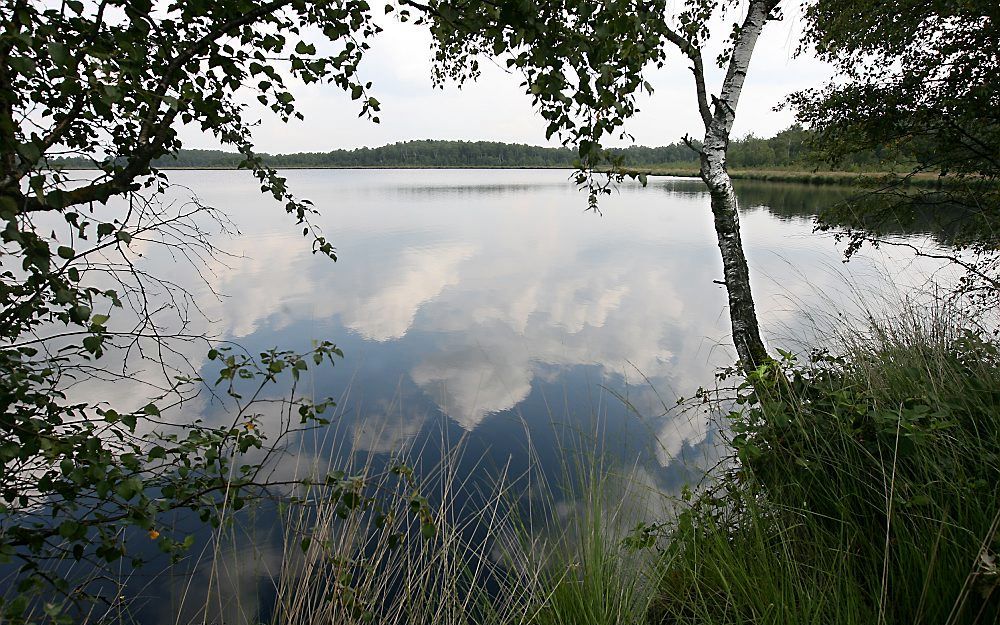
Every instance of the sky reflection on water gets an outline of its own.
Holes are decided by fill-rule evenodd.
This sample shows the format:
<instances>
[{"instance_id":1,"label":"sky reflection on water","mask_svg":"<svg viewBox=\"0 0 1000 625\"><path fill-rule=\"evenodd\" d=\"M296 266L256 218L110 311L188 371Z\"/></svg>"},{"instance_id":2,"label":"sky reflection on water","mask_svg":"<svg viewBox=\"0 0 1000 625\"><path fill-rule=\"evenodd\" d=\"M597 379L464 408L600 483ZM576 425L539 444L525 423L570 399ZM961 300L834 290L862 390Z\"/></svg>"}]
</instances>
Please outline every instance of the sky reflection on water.
<instances>
[{"instance_id":1,"label":"sky reflection on water","mask_svg":"<svg viewBox=\"0 0 1000 625\"><path fill-rule=\"evenodd\" d=\"M326 338L348 347L343 369L364 374L365 384L353 384L353 401L377 406L402 388L418 392L465 430L473 431L492 415L518 407L536 388L555 392L574 368L589 368L598 383L621 388L627 380L649 379L630 399L644 416L663 412L652 391L671 398L711 383L713 370L732 361L723 289L712 281L722 276L705 193L698 180L654 180L648 189L628 185L602 203L603 216L585 212L585 199L561 171L328 170L290 172L290 187L317 203L325 233L336 243L340 260L335 264L313 255L283 214L257 195L239 172L175 172L173 178L189 184L205 200L229 212L244 235L226 246L246 256L211 278L211 287L227 296L210 314L222 335L253 347L307 345L309 340ZM755 197L743 215L744 236L763 326L773 344L805 330L801 310L851 296L840 254L830 237L814 234L809 218L777 218ZM900 281L893 271L906 272L909 281L924 279L908 259L880 256L875 262L860 260L845 267L871 291ZM664 423L659 428L664 465L684 446L696 444L705 436L703 424ZM814 186L807 194L814 202L837 194ZM401 425L401 437L419 428L409 419Z\"/></svg>"}]
</instances>

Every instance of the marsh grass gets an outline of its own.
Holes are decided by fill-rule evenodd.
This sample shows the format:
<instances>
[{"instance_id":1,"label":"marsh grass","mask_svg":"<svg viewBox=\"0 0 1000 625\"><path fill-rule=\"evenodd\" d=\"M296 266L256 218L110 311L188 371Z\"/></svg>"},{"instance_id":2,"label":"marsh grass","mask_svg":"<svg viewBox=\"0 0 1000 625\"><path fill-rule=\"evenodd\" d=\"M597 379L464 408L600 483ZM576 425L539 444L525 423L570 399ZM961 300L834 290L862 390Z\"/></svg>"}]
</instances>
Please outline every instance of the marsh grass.
<instances>
[{"instance_id":1,"label":"marsh grass","mask_svg":"<svg viewBox=\"0 0 1000 625\"><path fill-rule=\"evenodd\" d=\"M741 387L741 408L728 415L736 462L716 486L694 498L671 526L661 559L659 588L649 619L661 623L994 623L1000 614L1000 580L995 563L1000 506L1000 352L991 337L945 304L928 308L904 307L891 316L869 317L869 331L841 336L841 354L818 353L803 363L789 354L760 370Z\"/></svg>"},{"instance_id":2,"label":"marsh grass","mask_svg":"<svg viewBox=\"0 0 1000 625\"><path fill-rule=\"evenodd\" d=\"M442 426L439 440L423 436L419 447L403 448L390 458L383 453L350 453L336 462L344 479L330 486L317 480L280 511L278 553L256 554L244 545L257 537L228 534L232 553L244 553L242 566L258 581L258 593L274 595L273 607L262 610L260 600L239 605L231 585L221 584L198 613L210 620L225 614L227 622L297 625L327 623L551 625L575 623L638 623L644 619L654 579L650 576L652 552L628 552L621 544L633 526L661 498L640 470L608 460L598 451L607 441L597 439L603 429L597 424L590 430L563 430L558 470L545 475L538 451L528 444L528 470L514 475L509 467L481 466L486 460L468 458L466 440L449 440ZM344 481L358 486L352 491L373 504L356 509L344 509ZM322 476L329 468L301 467ZM211 569L225 569L215 554ZM228 540L220 531L216 543Z\"/></svg>"},{"instance_id":3,"label":"marsh grass","mask_svg":"<svg viewBox=\"0 0 1000 625\"><path fill-rule=\"evenodd\" d=\"M515 560L520 559L537 572L538 585L532 597L529 618L517 622L551 625L640 623L644 620L653 588L652 553L625 549L624 543L635 526L652 515L662 514L663 495L645 479L638 466L622 467L599 455L592 435L575 435L572 441L564 441L560 475L547 480L540 478L537 498L539 512L532 516L532 525L521 523L515 531L520 545L509 551Z\"/></svg>"}]
</instances>

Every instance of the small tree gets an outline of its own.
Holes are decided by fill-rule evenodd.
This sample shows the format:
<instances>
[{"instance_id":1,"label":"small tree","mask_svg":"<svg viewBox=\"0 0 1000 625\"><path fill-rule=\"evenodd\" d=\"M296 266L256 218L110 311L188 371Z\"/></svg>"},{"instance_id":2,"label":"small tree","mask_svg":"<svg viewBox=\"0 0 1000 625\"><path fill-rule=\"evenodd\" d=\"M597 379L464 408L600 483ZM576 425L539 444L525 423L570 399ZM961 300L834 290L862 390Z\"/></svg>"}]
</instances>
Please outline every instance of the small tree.
<instances>
[{"instance_id":1,"label":"small tree","mask_svg":"<svg viewBox=\"0 0 1000 625\"><path fill-rule=\"evenodd\" d=\"M709 188L716 233L723 263L724 281L728 294L734 344L744 368L751 369L767 361L769 357L762 341L750 285L749 271L741 240L737 199L726 165L726 158L737 107L757 40L769 20L781 19L777 12L778 0L751 0L742 23L734 24L728 47L719 57L719 65L728 68L718 96L708 94L701 47L709 35L707 23L719 4L712 0L693 0L679 17L680 29L664 29L665 37L690 59L695 82L698 107L705 131L701 145L696 147L691 141L685 141L700 154L700 176Z\"/></svg>"},{"instance_id":2,"label":"small tree","mask_svg":"<svg viewBox=\"0 0 1000 625\"><path fill-rule=\"evenodd\" d=\"M312 240L314 252L335 258L334 248L310 222L311 204L292 195L282 178L255 155L238 93L248 89L283 121L299 116L283 70L304 82L329 81L349 93L372 120L379 106L357 74L358 64L376 31L365 0L304 1L188 0L154 5L148 0L45 3L3 0L0 5L0 263L0 559L17 565L0 605L0 621L73 620L72 607L95 600L89 574L66 575L70 563L101 577L119 559L139 565L127 548L130 537L145 536L176 556L192 539L170 534L160 520L170 511L185 509L218 526L229 512L296 480L274 481L267 472L268 461L290 434L323 422L328 401L313 403L295 395L301 371L342 355L335 345L322 341L306 354L271 350L254 357L235 348L214 346L208 351L220 396L229 400L231 421L212 425L184 413L185 402L206 387L195 365L171 369L167 354L178 354L177 342L210 341L208 336L187 333L190 294L167 278L148 274L136 262L140 246L163 246L198 266L217 253L203 227L223 215L195 200L174 206L160 201L169 183L150 163L179 149L179 124L194 124L239 151L264 192L279 200ZM78 400L69 387L97 374L135 386L127 364L117 374L99 360L112 352L151 359L164 373L159 389L133 405ZM279 404L285 426L265 433L257 400L280 377L289 380L289 394ZM346 509L374 506L358 482L337 473L321 477ZM85 157L94 165L94 175L76 180L50 163L57 156ZM308 30L333 51L323 55L303 34ZM168 310L180 311L169 325L161 317ZM125 330L112 317L135 320Z\"/></svg>"}]
</instances>

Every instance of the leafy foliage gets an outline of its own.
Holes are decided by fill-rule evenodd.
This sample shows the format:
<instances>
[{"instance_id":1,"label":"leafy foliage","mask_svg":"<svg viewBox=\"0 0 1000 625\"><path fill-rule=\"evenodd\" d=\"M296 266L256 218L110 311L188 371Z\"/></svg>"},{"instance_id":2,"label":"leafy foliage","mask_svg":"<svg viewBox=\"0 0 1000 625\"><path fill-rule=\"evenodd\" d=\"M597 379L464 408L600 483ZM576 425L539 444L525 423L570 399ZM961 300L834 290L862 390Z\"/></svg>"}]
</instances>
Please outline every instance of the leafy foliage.
<instances>
[{"instance_id":1,"label":"leafy foliage","mask_svg":"<svg viewBox=\"0 0 1000 625\"><path fill-rule=\"evenodd\" d=\"M992 306L1000 289L997 281L1000 213L1000 62L995 52L1000 44L1000 9L990 0L882 3L859 0L846 3L818 0L805 10L805 43L839 70L839 79L822 88L803 91L790 98L800 120L815 132L814 144L829 162L838 163L847 155L863 150L876 150L888 167L896 171L881 190L838 207L826 220L858 226L851 234L855 249L867 236L863 228L876 229L883 221L904 223L936 208L950 208L945 219L953 244L969 254L955 256L969 272L961 290L982 296ZM942 176L940 187L914 190L904 184L918 172L933 172ZM953 220L957 208L963 218Z\"/></svg>"},{"instance_id":2,"label":"leafy foliage","mask_svg":"<svg viewBox=\"0 0 1000 625\"><path fill-rule=\"evenodd\" d=\"M333 344L321 343L306 355L272 350L255 359L230 353L230 348L212 349L208 358L220 361L219 382L238 405L228 425L210 425L199 419L175 423L163 415L177 409L189 390L202 381L196 378L178 378L175 387L139 408L124 413L106 406L66 402L59 374L73 362L65 355L33 363L26 348L4 352L4 367L12 376L3 387L4 413L0 476L1 553L5 562L19 561L15 595L0 605L5 620L13 623L32 616L32 597L57 592L46 601L57 608L49 617L69 610L77 602L91 600L86 581L66 579L59 568L70 562L82 562L96 572L123 558L135 568L144 562L129 555L126 542L140 530L164 552L176 557L193 544L192 536L173 536L160 521L170 511L186 509L217 528L229 512L241 509L246 503L267 495L278 483L265 477L269 457L296 428L283 429L275 441L268 441L255 401L242 402L236 381L253 386L254 397L283 373L294 378L309 367L306 357L318 364L341 354ZM327 422L323 415L332 402L311 403L298 399L288 405L296 407L303 428ZM26 357L13 363L9 359L17 352Z\"/></svg>"},{"instance_id":3,"label":"leafy foliage","mask_svg":"<svg viewBox=\"0 0 1000 625\"><path fill-rule=\"evenodd\" d=\"M284 77L286 72L304 82L331 81L361 101L361 114L372 116L380 104L364 94L369 85L359 82L356 68L378 27L371 23L367 3L359 0L313 4L280 0L257 4L234 0L223 2L179 2L153 10L152 3L119 1L99 3L67 2L55 9L18 1L4 2L4 33L0 49L0 147L4 157L0 174L0 197L4 218L19 231L27 214L98 202L160 182L150 169L150 161L178 149L177 123L196 124L237 149L265 188L302 222L311 210L308 202L295 199L275 171L263 166L251 147L249 128L235 94L240 89L251 88L259 101L284 120L299 115ZM61 174L46 167L52 154L78 155L91 159L102 174L86 184L66 191ZM304 30L319 31L338 48L333 54L318 55L316 45L301 37ZM317 233L315 249L332 256L334 248ZM274 63L277 55L283 55L283 70Z\"/></svg>"}]
</instances>

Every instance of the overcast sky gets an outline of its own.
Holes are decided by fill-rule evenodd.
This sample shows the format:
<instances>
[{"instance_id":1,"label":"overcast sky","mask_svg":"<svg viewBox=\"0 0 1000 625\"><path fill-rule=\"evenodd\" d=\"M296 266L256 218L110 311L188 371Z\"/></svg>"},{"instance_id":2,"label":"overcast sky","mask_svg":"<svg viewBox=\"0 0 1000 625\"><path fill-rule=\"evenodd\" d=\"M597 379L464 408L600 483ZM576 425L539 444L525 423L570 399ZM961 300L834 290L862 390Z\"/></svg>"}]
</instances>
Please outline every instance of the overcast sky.
<instances>
[{"instance_id":1,"label":"overcast sky","mask_svg":"<svg viewBox=\"0 0 1000 625\"><path fill-rule=\"evenodd\" d=\"M371 147L413 139L485 140L557 146L545 140L545 125L520 87L521 75L504 70L502 58L498 64L484 61L482 78L461 88L449 84L444 90L431 88L430 35L423 27L386 20L361 69L362 77L373 82L373 94L382 104L381 125L358 118L358 104L333 85L305 85L290 83L305 121L284 124L257 105L248 107L249 118L261 120L253 135L259 150L274 153L327 151L339 148ZM759 41L753 57L747 82L739 103L734 135L770 136L793 122L792 112L772 110L791 92L819 84L831 75L828 66L809 55L794 57L800 31L795 18L769 23ZM678 52L665 69L651 71L648 77L656 92L640 99L640 112L627 126L638 144L656 146L676 142L685 132L699 137L700 123L695 105L693 79L687 65ZM182 133L187 148L216 148L219 144L193 127ZM723 73L713 64L719 46L705 50L710 90L717 92ZM722 24L714 32L728 32L729 28Z\"/></svg>"}]
</instances>

